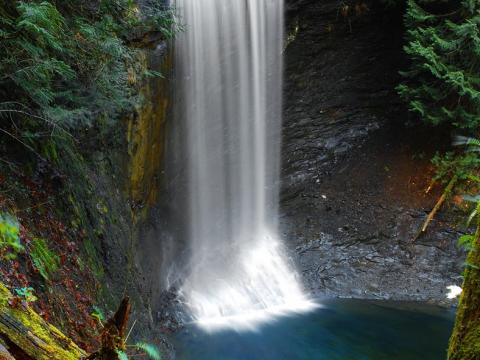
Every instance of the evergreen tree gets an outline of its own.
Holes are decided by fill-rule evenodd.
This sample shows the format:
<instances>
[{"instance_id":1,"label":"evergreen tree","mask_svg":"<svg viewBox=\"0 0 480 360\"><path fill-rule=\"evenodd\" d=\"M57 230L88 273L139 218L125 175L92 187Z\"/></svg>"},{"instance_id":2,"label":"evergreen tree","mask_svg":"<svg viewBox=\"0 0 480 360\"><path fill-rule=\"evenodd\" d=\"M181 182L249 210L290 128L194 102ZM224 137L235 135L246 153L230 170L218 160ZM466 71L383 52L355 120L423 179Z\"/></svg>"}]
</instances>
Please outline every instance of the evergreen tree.
<instances>
[{"instance_id":1,"label":"evergreen tree","mask_svg":"<svg viewBox=\"0 0 480 360\"><path fill-rule=\"evenodd\" d=\"M480 4L477 0L451 1L442 1L408 0L405 19L407 44L404 48L411 61L411 66L407 71L401 72L405 80L398 88L400 95L407 101L410 110L429 123L436 125L442 123L449 123L456 127L476 132L480 124Z\"/></svg>"},{"instance_id":2,"label":"evergreen tree","mask_svg":"<svg viewBox=\"0 0 480 360\"><path fill-rule=\"evenodd\" d=\"M151 6L140 10L134 0L62 1L44 0L22 1L0 0L0 132L3 138L7 136L33 150L40 150L53 141L71 131L91 126L97 119L115 121L120 113L130 110L140 101L137 88L138 80L155 72L145 71L139 58L139 50L131 46L129 36L133 34L140 35L149 31L157 31L167 37L172 35L173 16L171 11L159 5Z\"/></svg>"},{"instance_id":3,"label":"evergreen tree","mask_svg":"<svg viewBox=\"0 0 480 360\"><path fill-rule=\"evenodd\" d=\"M403 72L404 81L398 88L399 94L407 103L410 110L426 122L433 125L444 124L467 135L478 137L480 126L480 2L476 0L450 1L429 0L408 0L405 18L407 45L403 48L410 59L410 68ZM475 235L470 236L470 252L466 265L462 296L459 307L454 331L451 337L448 360L472 360L480 358L480 322L478 317L480 306L480 271L479 267L480 241L480 221L477 225ZM450 152L441 156L437 155L433 161L437 168L437 178L457 186L457 191L473 194L477 200L480 181L480 160L477 140L470 137L457 137L456 145L466 145L466 151ZM473 216L477 215L480 208L477 204Z\"/></svg>"}]
</instances>

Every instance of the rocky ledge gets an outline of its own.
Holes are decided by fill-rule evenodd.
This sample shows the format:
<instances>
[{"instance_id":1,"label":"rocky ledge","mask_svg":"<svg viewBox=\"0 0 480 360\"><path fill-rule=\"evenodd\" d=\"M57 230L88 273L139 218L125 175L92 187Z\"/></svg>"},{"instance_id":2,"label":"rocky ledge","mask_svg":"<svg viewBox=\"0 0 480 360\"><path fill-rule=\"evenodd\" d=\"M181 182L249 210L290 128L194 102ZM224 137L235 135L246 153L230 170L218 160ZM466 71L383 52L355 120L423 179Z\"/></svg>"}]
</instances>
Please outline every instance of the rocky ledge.
<instances>
[{"instance_id":1,"label":"rocky ledge","mask_svg":"<svg viewBox=\"0 0 480 360\"><path fill-rule=\"evenodd\" d=\"M282 168L281 225L289 248L294 254L307 288L318 296L424 301L439 304L447 304L446 285L461 285L461 275L465 253L455 245L460 234L455 230L454 210L439 213L424 236L414 240L422 223L438 198L441 186L426 194L433 172L429 159L440 142L449 142L440 134L433 134L431 129L412 128L407 125L408 113L401 105L394 90L402 64L401 35L392 31L401 27L388 25L401 20L384 13L383 9L368 5L345 14L337 1L291 1L288 14L289 44L286 50L286 71L284 137Z\"/></svg>"}]
</instances>

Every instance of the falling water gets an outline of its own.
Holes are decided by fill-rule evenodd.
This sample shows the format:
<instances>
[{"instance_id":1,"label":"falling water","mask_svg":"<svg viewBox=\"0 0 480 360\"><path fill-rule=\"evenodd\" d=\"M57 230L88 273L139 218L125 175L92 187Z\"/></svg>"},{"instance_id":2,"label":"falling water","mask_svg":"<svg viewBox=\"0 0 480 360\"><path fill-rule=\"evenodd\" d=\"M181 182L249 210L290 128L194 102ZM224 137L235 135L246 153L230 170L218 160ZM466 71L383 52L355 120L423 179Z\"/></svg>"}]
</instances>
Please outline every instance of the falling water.
<instances>
[{"instance_id":1,"label":"falling water","mask_svg":"<svg viewBox=\"0 0 480 360\"><path fill-rule=\"evenodd\" d=\"M182 215L188 219L188 241L190 248L189 273L180 290L196 322L208 328L227 326L237 328L254 328L258 323L278 314L290 311L301 311L310 307L296 279L296 275L284 254L278 239L276 221L277 215L280 151L283 23L283 0L176 0L179 22L185 27L176 39L177 101L176 121L181 122L184 129L184 149L187 165L187 211Z\"/></svg>"}]
</instances>

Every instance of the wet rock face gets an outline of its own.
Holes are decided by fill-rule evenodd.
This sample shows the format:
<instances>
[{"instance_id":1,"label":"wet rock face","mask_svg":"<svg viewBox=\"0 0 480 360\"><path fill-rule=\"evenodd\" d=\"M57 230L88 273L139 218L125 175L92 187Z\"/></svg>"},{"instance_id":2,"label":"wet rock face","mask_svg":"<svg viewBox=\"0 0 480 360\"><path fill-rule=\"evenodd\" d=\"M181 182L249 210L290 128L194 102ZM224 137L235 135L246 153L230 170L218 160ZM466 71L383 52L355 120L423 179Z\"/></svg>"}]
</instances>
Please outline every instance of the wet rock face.
<instances>
[{"instance_id":1,"label":"wet rock face","mask_svg":"<svg viewBox=\"0 0 480 360\"><path fill-rule=\"evenodd\" d=\"M465 253L455 246L459 234L452 229L452 212L439 214L425 235L414 241L420 227L438 197L441 186L425 194L433 172L429 160L439 144L448 140L428 129L404 126L408 117L394 90L402 63L400 18L389 17L379 8L369 5L360 12L351 11L344 17L337 1L296 0L288 3L288 25L291 41L286 51L284 132L282 169L281 224L286 242L294 254L307 288L316 295L404 300L418 300L440 303L446 303L445 286L462 283L461 275Z\"/></svg>"}]
</instances>

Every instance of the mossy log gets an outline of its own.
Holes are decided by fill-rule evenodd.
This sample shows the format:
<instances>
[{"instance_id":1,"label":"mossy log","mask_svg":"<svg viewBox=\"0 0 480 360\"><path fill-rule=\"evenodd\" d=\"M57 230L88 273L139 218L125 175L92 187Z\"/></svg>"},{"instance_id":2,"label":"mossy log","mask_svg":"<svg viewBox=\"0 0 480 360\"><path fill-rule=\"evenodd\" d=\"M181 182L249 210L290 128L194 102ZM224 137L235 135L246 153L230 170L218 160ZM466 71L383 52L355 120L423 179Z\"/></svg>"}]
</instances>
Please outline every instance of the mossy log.
<instances>
[{"instance_id":1,"label":"mossy log","mask_svg":"<svg viewBox=\"0 0 480 360\"><path fill-rule=\"evenodd\" d=\"M33 360L77 360L86 358L86 353L81 349L70 339L54 326L48 323L39 315L27 305L19 304L13 307L9 303L14 297L4 285L0 283L0 359Z\"/></svg>"},{"instance_id":2,"label":"mossy log","mask_svg":"<svg viewBox=\"0 0 480 360\"><path fill-rule=\"evenodd\" d=\"M0 341L0 360L16 360L7 348L5 344L4 343Z\"/></svg>"},{"instance_id":3,"label":"mossy log","mask_svg":"<svg viewBox=\"0 0 480 360\"><path fill-rule=\"evenodd\" d=\"M455 327L451 337L448 355L448 360L476 360L480 359L480 220L479 222L475 237L474 246L467 259L462 294L457 312Z\"/></svg>"}]
</instances>

